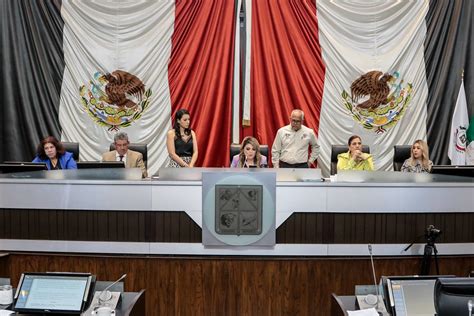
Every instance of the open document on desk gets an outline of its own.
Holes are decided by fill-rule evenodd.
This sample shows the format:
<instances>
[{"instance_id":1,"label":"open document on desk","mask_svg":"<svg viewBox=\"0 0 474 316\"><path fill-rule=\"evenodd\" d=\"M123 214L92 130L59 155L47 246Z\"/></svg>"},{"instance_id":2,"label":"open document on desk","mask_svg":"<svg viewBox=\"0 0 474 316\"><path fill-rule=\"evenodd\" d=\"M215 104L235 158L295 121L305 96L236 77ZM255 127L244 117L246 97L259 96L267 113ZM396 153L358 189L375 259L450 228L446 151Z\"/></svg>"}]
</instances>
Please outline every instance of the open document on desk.
<instances>
[{"instance_id":1,"label":"open document on desk","mask_svg":"<svg viewBox=\"0 0 474 316\"><path fill-rule=\"evenodd\" d=\"M374 309L376 308L368 308L370 309L366 309L354 311L348 311L348 315L351 316L379 316L378 312Z\"/></svg>"}]
</instances>

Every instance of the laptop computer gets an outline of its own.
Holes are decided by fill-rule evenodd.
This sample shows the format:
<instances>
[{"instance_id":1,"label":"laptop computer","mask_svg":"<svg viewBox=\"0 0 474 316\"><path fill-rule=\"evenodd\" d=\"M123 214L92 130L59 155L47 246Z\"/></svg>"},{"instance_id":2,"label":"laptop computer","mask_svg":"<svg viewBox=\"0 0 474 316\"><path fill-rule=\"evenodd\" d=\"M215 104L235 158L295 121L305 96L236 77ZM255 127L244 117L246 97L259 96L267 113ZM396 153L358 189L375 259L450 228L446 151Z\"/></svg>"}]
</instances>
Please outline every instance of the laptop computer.
<instances>
[{"instance_id":1,"label":"laptop computer","mask_svg":"<svg viewBox=\"0 0 474 316\"><path fill-rule=\"evenodd\" d=\"M23 273L14 297L13 309L18 312L22 313L37 314L62 314L79 315L86 310L91 301L95 285L95 276L88 273Z\"/></svg>"},{"instance_id":2,"label":"laptop computer","mask_svg":"<svg viewBox=\"0 0 474 316\"><path fill-rule=\"evenodd\" d=\"M5 162L0 164L0 173L8 173L27 172L44 170L48 170L47 169L46 163L23 162L13 161L7 161Z\"/></svg>"},{"instance_id":3,"label":"laptop computer","mask_svg":"<svg viewBox=\"0 0 474 316\"><path fill-rule=\"evenodd\" d=\"M90 169L109 168L125 168L125 165L123 161L104 161L106 162L100 161L80 161L82 162L77 162L77 165L78 169Z\"/></svg>"},{"instance_id":4,"label":"laptop computer","mask_svg":"<svg viewBox=\"0 0 474 316\"><path fill-rule=\"evenodd\" d=\"M384 288L384 293L387 303L387 307L392 315L397 316L405 316L409 315L416 316L428 316L435 315L434 298L434 286L437 279L443 276L438 276L383 276L382 281ZM447 275L446 277L455 277L453 276Z\"/></svg>"}]
</instances>

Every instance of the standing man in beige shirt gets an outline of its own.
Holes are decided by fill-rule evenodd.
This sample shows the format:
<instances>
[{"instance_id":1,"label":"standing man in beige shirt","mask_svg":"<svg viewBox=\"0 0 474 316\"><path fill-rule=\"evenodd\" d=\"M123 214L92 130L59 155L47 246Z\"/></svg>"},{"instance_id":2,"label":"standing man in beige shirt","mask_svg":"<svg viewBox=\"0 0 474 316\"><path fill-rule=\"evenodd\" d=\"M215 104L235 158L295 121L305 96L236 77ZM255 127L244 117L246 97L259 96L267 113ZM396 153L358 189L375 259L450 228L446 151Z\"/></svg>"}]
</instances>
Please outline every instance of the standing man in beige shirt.
<instances>
[{"instance_id":1,"label":"standing man in beige shirt","mask_svg":"<svg viewBox=\"0 0 474 316\"><path fill-rule=\"evenodd\" d=\"M272 163L275 168L309 168L319 156L319 146L317 142L316 136L313 130L303 125L304 118L304 114L302 110L296 109L291 112L290 120L290 124L279 129L272 147ZM312 148L308 159L308 147Z\"/></svg>"}]
</instances>

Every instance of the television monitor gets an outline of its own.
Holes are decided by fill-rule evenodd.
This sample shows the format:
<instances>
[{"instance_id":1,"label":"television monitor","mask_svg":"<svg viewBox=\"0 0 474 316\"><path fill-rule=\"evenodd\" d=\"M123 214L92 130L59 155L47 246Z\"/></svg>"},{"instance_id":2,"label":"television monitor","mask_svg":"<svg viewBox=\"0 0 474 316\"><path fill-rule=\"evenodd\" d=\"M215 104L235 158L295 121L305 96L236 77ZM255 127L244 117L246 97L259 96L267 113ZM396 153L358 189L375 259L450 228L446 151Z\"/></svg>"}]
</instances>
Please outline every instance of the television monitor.
<instances>
[{"instance_id":1,"label":"television monitor","mask_svg":"<svg viewBox=\"0 0 474 316\"><path fill-rule=\"evenodd\" d=\"M22 313L45 314L64 314L79 315L86 310L93 296L95 284L95 276L87 273L23 273L14 297L14 302L13 309L18 312Z\"/></svg>"},{"instance_id":2,"label":"television monitor","mask_svg":"<svg viewBox=\"0 0 474 316\"><path fill-rule=\"evenodd\" d=\"M382 278L387 309L393 316L432 316L435 314L434 298L434 288L436 280L441 276L395 276L385 277ZM443 276L448 278L453 276Z\"/></svg>"},{"instance_id":3,"label":"television monitor","mask_svg":"<svg viewBox=\"0 0 474 316\"><path fill-rule=\"evenodd\" d=\"M468 315L468 304L470 299L472 304L474 304L474 278L440 278L436 281L435 288L435 295L434 297L435 309L438 316L464 315Z\"/></svg>"},{"instance_id":4,"label":"television monitor","mask_svg":"<svg viewBox=\"0 0 474 316\"><path fill-rule=\"evenodd\" d=\"M77 162L77 165L78 169L89 169L110 168L124 168L125 166L124 162L122 161L113 161L109 162L109 161L104 162L100 161L80 161L82 162Z\"/></svg>"},{"instance_id":5,"label":"television monitor","mask_svg":"<svg viewBox=\"0 0 474 316\"><path fill-rule=\"evenodd\" d=\"M17 162L9 161L0 164L0 173L4 173L4 174L8 173L27 172L34 171L47 170L47 166L46 163L23 162Z\"/></svg>"},{"instance_id":6,"label":"television monitor","mask_svg":"<svg viewBox=\"0 0 474 316\"><path fill-rule=\"evenodd\" d=\"M433 165L432 170L431 172L434 174L438 174L455 176L474 177L474 165L463 166L451 165Z\"/></svg>"}]
</instances>

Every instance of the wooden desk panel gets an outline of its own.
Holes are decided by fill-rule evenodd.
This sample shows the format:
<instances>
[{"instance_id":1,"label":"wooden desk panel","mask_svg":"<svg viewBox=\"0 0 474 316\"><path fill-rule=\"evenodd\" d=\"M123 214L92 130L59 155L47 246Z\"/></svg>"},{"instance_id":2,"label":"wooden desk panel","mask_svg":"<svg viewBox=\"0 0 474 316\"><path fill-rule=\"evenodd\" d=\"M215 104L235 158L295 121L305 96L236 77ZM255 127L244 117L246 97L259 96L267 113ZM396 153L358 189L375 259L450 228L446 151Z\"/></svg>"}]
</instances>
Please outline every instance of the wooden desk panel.
<instances>
[{"instance_id":1,"label":"wooden desk panel","mask_svg":"<svg viewBox=\"0 0 474 316\"><path fill-rule=\"evenodd\" d=\"M18 254L12 253L10 258L8 269L13 284L18 284L20 274L25 271L59 271L90 272L96 274L99 280L112 280L127 272L124 290L134 292L146 288L146 311L145 316L170 315L307 315L325 316L330 315L331 301L331 293L337 293L341 295L353 295L355 284L369 284L373 281L369 257L309 258L256 258L204 257L122 257L72 256L48 254ZM377 277L384 275L411 275L419 273L421 258L408 257L398 258L394 257L386 258L375 257L375 266ZM441 274L467 275L474 263L474 256L440 257L440 270Z\"/></svg>"}]
</instances>

